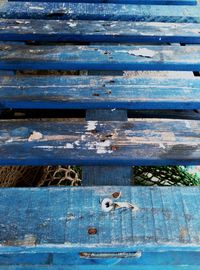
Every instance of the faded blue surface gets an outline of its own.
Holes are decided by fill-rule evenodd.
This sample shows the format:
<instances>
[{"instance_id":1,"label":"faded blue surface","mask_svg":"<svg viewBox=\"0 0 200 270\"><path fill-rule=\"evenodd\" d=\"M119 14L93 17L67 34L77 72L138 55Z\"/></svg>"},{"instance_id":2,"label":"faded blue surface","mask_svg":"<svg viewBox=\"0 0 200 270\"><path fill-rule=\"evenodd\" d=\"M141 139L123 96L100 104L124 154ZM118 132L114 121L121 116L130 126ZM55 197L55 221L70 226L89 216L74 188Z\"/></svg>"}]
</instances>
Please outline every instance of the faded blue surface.
<instances>
[{"instance_id":1,"label":"faded blue surface","mask_svg":"<svg viewBox=\"0 0 200 270\"><path fill-rule=\"evenodd\" d=\"M82 3L100 3L107 4L111 3L122 4L148 4L165 5L196 5L197 3L197 1L193 0L38 0L29 0L29 2L63 2ZM27 2L24 0L11 0L12 3L12 1L17 2Z\"/></svg>"},{"instance_id":2,"label":"faded blue surface","mask_svg":"<svg viewBox=\"0 0 200 270\"><path fill-rule=\"evenodd\" d=\"M93 270L92 265L99 267L107 264L117 269L123 266L128 267L144 266L140 269L149 269L150 265L154 269L165 269L162 267L184 267L189 266L198 269L200 261L200 222L199 218L200 212L199 201L199 187L192 187L188 188L172 187L161 188L155 187L113 187L93 188L84 187L80 188L18 189L0 189L0 212L1 218L0 225L1 229L0 233L1 245L0 265L6 269L6 265L14 265L25 264L27 268L31 263L37 268L37 264L48 266L57 265L61 269L66 265L73 267L86 266ZM121 196L117 201L132 203L139 210L123 209L117 209L107 213L102 211L100 201L105 198L112 198L112 193L121 191ZM79 257L82 252L92 253L101 254L101 259ZM120 258L120 253L129 255L137 251L141 251L141 257ZM96 228L98 232L94 235L88 235L88 229L92 227ZM113 258L107 259L103 258L107 252L113 254Z\"/></svg>"},{"instance_id":3,"label":"faded blue surface","mask_svg":"<svg viewBox=\"0 0 200 270\"><path fill-rule=\"evenodd\" d=\"M200 6L176 6L148 5L140 5L104 4L97 4L87 3L83 4L79 3L32 3L14 3L11 2L7 3L2 3L0 6L0 18L21 18L54 19L59 19L61 20L68 19L111 20L146 21L171 22L200 23Z\"/></svg>"},{"instance_id":4,"label":"faded blue surface","mask_svg":"<svg viewBox=\"0 0 200 270\"><path fill-rule=\"evenodd\" d=\"M83 166L82 169L82 180L84 185L91 186L117 185L126 186L130 186L132 181L133 175L133 170L131 166L123 166L117 165L119 166ZM86 112L86 120L89 121L124 121L128 121L127 110L94 110L88 109Z\"/></svg>"},{"instance_id":5,"label":"faded blue surface","mask_svg":"<svg viewBox=\"0 0 200 270\"><path fill-rule=\"evenodd\" d=\"M85 70L150 70L195 71L200 70L200 46L127 46L76 46L38 46L14 45L10 44L2 45L0 43L0 69L7 70L23 70L25 69L34 70Z\"/></svg>"},{"instance_id":6,"label":"faded blue surface","mask_svg":"<svg viewBox=\"0 0 200 270\"><path fill-rule=\"evenodd\" d=\"M163 43L167 42L176 43L200 43L200 36L199 34L200 24L172 23L133 22L115 21L92 21L79 21L73 20L68 21L56 20L48 21L50 20L23 20L1 19L0 22L0 34L1 40L8 41L28 41L32 40L37 41L54 41L59 42L63 41L78 42L128 42L154 42Z\"/></svg>"},{"instance_id":7,"label":"faded blue surface","mask_svg":"<svg viewBox=\"0 0 200 270\"><path fill-rule=\"evenodd\" d=\"M65 120L53 119L41 120L1 120L0 124L0 165L58 165L62 164L97 165L153 165L200 164L200 122L197 120L178 120L156 119L135 119L127 122L113 121L90 121L86 122L79 119L67 119Z\"/></svg>"},{"instance_id":8,"label":"faded blue surface","mask_svg":"<svg viewBox=\"0 0 200 270\"><path fill-rule=\"evenodd\" d=\"M163 265L157 266L150 266L144 265L146 266L140 266L140 270L152 270L152 268L155 270L199 270L200 268L200 266L194 265L196 266L182 266L184 265L178 266L165 266L167 265L161 266ZM0 269L5 270L46 270L47 268L47 266L23 266L18 266L14 265L16 266L5 266L1 267L0 265ZM77 266L73 265L73 269L78 270L101 270L105 269L105 264L104 266L100 265L95 265L91 266L87 265L79 265ZM68 266L64 265L66 266L48 266L48 270L71 270L72 268L72 266ZM127 270L138 270L138 266L136 265L128 265L125 267ZM112 269L115 270L121 270L125 268L123 267L119 265L112 265Z\"/></svg>"},{"instance_id":9,"label":"faded blue surface","mask_svg":"<svg viewBox=\"0 0 200 270\"><path fill-rule=\"evenodd\" d=\"M85 166L83 176L87 178L85 184L127 184L130 177L130 165L179 165L200 164L200 122L196 120L136 119L127 121L127 109L199 109L200 101L199 91L200 83L198 77L180 79L148 77L134 78L99 77L33 76L9 76L10 70L25 69L59 69L63 70L82 69L90 70L94 73L98 70L159 70L196 71L200 70L200 46L194 46L108 46L104 45L92 46L30 46L10 41L47 41L118 42L199 43L200 7L134 5L120 4L103 4L98 0L100 4L62 3L0 3L0 39L6 42L0 44L0 109L16 108L29 109L87 109L86 116L88 121L78 119L0 120L0 165L58 165L75 164ZM100 186L96 187L25 189L0 189L0 270L21 270L46 269L62 270L67 269L102 270L108 267L113 270L196 270L200 269L200 212L199 199L200 191L199 187L177 188ZM115 209L110 212L103 212L101 206L102 198L112 198L112 192L121 192L120 202L127 202L134 205L134 209ZM89 234L88 228L96 228L96 234ZM180 4L180 0L170 0L170 4ZM195 2L184 0L185 5ZM23 21L18 18L38 20ZM155 4L157 0L152 0L148 3ZM127 22L116 22L112 20L123 20ZM107 111L92 109L113 109ZM94 20L88 22L75 20ZM53 19L61 19L56 23Z\"/></svg>"},{"instance_id":10,"label":"faded blue surface","mask_svg":"<svg viewBox=\"0 0 200 270\"><path fill-rule=\"evenodd\" d=\"M35 76L0 76L0 107L3 108L41 109L45 108L52 109L59 109L63 108L68 109L131 109L200 109L200 81L199 77L192 77L187 79L163 78L157 78L153 75L146 78L143 76L139 78L114 77L90 76L42 76L35 78ZM99 115L97 111L96 118Z\"/></svg>"}]
</instances>

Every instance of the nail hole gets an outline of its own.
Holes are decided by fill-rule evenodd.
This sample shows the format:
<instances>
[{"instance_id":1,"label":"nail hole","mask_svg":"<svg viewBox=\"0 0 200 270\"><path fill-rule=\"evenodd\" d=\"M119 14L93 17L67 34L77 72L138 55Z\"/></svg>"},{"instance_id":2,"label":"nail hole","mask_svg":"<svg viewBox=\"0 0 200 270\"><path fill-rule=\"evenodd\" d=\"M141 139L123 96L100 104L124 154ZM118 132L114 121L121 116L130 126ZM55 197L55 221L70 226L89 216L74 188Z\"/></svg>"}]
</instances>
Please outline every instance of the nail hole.
<instances>
[{"instance_id":1,"label":"nail hole","mask_svg":"<svg viewBox=\"0 0 200 270\"><path fill-rule=\"evenodd\" d=\"M110 212L113 208L113 201L111 199L107 198L106 198L102 201L101 206L101 207L104 212Z\"/></svg>"}]
</instances>

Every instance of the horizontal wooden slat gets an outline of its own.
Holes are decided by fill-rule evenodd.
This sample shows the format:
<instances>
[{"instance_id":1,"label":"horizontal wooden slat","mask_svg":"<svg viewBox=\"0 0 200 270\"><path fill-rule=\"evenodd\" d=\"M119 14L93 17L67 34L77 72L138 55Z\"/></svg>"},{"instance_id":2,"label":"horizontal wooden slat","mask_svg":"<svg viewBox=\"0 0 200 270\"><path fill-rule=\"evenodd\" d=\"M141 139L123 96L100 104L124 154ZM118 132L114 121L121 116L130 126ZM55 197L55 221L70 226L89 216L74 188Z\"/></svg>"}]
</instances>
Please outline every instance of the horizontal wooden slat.
<instances>
[{"instance_id":1,"label":"horizontal wooden slat","mask_svg":"<svg viewBox=\"0 0 200 270\"><path fill-rule=\"evenodd\" d=\"M23 20L1 19L0 22L0 40L9 41L28 41L32 40L37 41L63 41L96 42L157 42L162 43L166 42L185 43L200 43L200 33L199 35L200 24L170 23L140 22L110 21L73 21L51 20L53 21L41 20Z\"/></svg>"},{"instance_id":2,"label":"horizontal wooden slat","mask_svg":"<svg viewBox=\"0 0 200 270\"><path fill-rule=\"evenodd\" d=\"M46 19L72 19L95 20L120 20L143 21L171 22L200 23L200 6L166 6L158 5L154 6L146 5L134 5L112 4L107 4L77 3L10 3L3 2L0 5L0 18L9 18L13 19L20 18L25 19L29 18Z\"/></svg>"},{"instance_id":3,"label":"horizontal wooden slat","mask_svg":"<svg viewBox=\"0 0 200 270\"><path fill-rule=\"evenodd\" d=\"M22 267L22 265L6 266L6 269L5 266L0 267L1 270L45 270L47 269L46 265L40 266L32 266L24 265L24 263ZM153 266L154 270L188 270L188 265L181 266L179 265L162 265L156 266L157 265ZM65 265L63 266L48 265L48 270L71 270L72 266ZM94 269L94 265L91 266L87 265L80 265L75 267L78 270L92 270ZM138 266L136 265L127 265L126 268L128 270L138 270ZM190 264L189 269L192 270L199 270L200 268L199 266L195 265L191 266ZM148 266L144 265L146 266L140 266L140 270L149 270L149 266ZM101 270L102 269L102 265L101 264L99 265L95 265L95 269L97 270ZM114 264L113 266L112 264L112 270L118 270L119 268L119 266ZM173 253L173 257L174 259L174 255ZM103 267L105 268L105 264Z\"/></svg>"},{"instance_id":4,"label":"horizontal wooden slat","mask_svg":"<svg viewBox=\"0 0 200 270\"><path fill-rule=\"evenodd\" d=\"M200 109L200 80L198 77L189 79L161 78L152 77L148 78L143 77L137 78L118 77L72 76L0 76L0 108L33 109L92 109L106 109L110 108L125 109Z\"/></svg>"},{"instance_id":5,"label":"horizontal wooden slat","mask_svg":"<svg viewBox=\"0 0 200 270\"><path fill-rule=\"evenodd\" d=\"M118 264L157 265L162 264L177 265L179 260L169 260L168 256L171 251L183 251L181 261L183 265L193 264L198 265L200 260L199 252L196 252L196 259L191 260L190 253L183 253L187 251L199 251L200 237L200 208L198 203L200 194L200 189L196 187L185 188L177 187L129 187L110 186L101 188L93 187L60 188L0 189L0 201L1 229L0 233L1 245L0 254L16 252L34 254L38 251L42 255L48 252L53 252L57 253L53 261L54 264L95 264L96 260L80 258L79 252L132 252L139 251L143 252L141 257L122 261ZM113 201L130 203L136 208L132 209L116 209L109 212L104 212L101 207L101 201L106 198L112 199L112 193L121 191L121 198ZM90 235L87 230L91 227L95 228L97 233ZM0 265L5 258L0 255ZM153 251L154 257L147 254ZM59 253L63 254L59 260ZM168 251L168 254L163 251Z\"/></svg>"},{"instance_id":6,"label":"horizontal wooden slat","mask_svg":"<svg viewBox=\"0 0 200 270\"><path fill-rule=\"evenodd\" d=\"M120 4L136 4L140 5L143 4L154 5L152 4L159 5L196 5L197 3L197 1L193 0L38 0L29 0L29 2L63 2L82 3L100 3L107 4L111 3ZM10 2L14 1L15 2L26 2L26 0L11 0Z\"/></svg>"},{"instance_id":7,"label":"horizontal wooden slat","mask_svg":"<svg viewBox=\"0 0 200 270\"><path fill-rule=\"evenodd\" d=\"M43 165L68 164L91 165L158 165L193 164L200 164L200 139L199 135L200 129L200 125L199 121L191 120L142 119L137 119L126 122L104 122L90 121L86 122L82 120L71 119L61 120L57 119L51 120L0 120L0 165Z\"/></svg>"},{"instance_id":8,"label":"horizontal wooden slat","mask_svg":"<svg viewBox=\"0 0 200 270\"><path fill-rule=\"evenodd\" d=\"M8 70L9 69L17 70L24 69L29 69L33 70L37 69L42 70L80 70L84 69L91 70L178 70L193 71L200 70L200 46L185 46L181 47L177 46L36 46L0 44L0 69Z\"/></svg>"}]
</instances>

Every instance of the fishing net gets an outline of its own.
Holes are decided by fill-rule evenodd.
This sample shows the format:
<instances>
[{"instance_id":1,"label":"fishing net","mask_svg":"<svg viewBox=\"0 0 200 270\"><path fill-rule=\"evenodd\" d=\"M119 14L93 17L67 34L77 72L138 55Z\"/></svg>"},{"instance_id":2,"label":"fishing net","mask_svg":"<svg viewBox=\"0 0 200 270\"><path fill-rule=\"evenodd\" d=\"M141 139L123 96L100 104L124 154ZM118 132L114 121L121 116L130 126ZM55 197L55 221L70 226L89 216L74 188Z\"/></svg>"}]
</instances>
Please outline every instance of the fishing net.
<instances>
[{"instance_id":1,"label":"fishing net","mask_svg":"<svg viewBox=\"0 0 200 270\"><path fill-rule=\"evenodd\" d=\"M81 168L74 166L45 166L41 167L27 166L5 166L0 168L0 187L5 187L26 186L31 187L37 186L41 187L46 186L77 186L81 185ZM188 169L182 166L177 166L171 167L167 166L155 167L149 167L134 167L134 185L144 185L169 186L173 185L180 186L187 186L200 185L200 178L199 174L193 173Z\"/></svg>"},{"instance_id":2,"label":"fishing net","mask_svg":"<svg viewBox=\"0 0 200 270\"><path fill-rule=\"evenodd\" d=\"M40 181L38 182L38 186L79 186L81 183L80 175L81 173L79 167L67 166L47 166L49 167L45 167L43 171L43 174Z\"/></svg>"},{"instance_id":3,"label":"fishing net","mask_svg":"<svg viewBox=\"0 0 200 270\"><path fill-rule=\"evenodd\" d=\"M179 186L187 186L200 185L200 178L197 174L193 174L188 171L187 167L179 166L170 166L150 167L145 166L143 167L134 167L134 181L135 185L147 185L168 186L174 185Z\"/></svg>"},{"instance_id":4,"label":"fishing net","mask_svg":"<svg viewBox=\"0 0 200 270\"><path fill-rule=\"evenodd\" d=\"M28 166L3 166L1 167L0 168L0 187L6 187L25 186L33 186L36 179L40 178L42 170L42 167Z\"/></svg>"}]
</instances>

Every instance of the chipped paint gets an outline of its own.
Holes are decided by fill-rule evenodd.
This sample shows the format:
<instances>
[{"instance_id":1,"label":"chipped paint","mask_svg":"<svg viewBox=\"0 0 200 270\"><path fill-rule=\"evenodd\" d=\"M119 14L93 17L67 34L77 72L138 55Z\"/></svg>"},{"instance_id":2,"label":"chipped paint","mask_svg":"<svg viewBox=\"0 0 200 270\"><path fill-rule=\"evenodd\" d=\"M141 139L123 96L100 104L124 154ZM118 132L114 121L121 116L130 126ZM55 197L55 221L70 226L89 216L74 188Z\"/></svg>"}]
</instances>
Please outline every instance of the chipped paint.
<instances>
[{"instance_id":1,"label":"chipped paint","mask_svg":"<svg viewBox=\"0 0 200 270\"><path fill-rule=\"evenodd\" d=\"M87 142L86 145L87 149L90 150L96 150L97 155L98 154L102 154L111 153L114 151L110 150L111 142L112 141L108 140L104 142L96 142L98 141L91 142Z\"/></svg>"},{"instance_id":2,"label":"chipped paint","mask_svg":"<svg viewBox=\"0 0 200 270\"><path fill-rule=\"evenodd\" d=\"M69 21L68 24L70 27L76 27L77 26L77 22Z\"/></svg>"},{"instance_id":3,"label":"chipped paint","mask_svg":"<svg viewBox=\"0 0 200 270\"><path fill-rule=\"evenodd\" d=\"M185 119L185 124L187 128L191 129L190 121L186 120Z\"/></svg>"},{"instance_id":4,"label":"chipped paint","mask_svg":"<svg viewBox=\"0 0 200 270\"><path fill-rule=\"evenodd\" d=\"M71 143L66 143L65 148L69 149L73 149L74 147L75 146Z\"/></svg>"},{"instance_id":5,"label":"chipped paint","mask_svg":"<svg viewBox=\"0 0 200 270\"><path fill-rule=\"evenodd\" d=\"M39 132L33 131L33 132L28 139L28 141L32 141L39 140L43 138L43 134L42 134Z\"/></svg>"},{"instance_id":6,"label":"chipped paint","mask_svg":"<svg viewBox=\"0 0 200 270\"><path fill-rule=\"evenodd\" d=\"M165 149L166 147L163 143L159 143L159 147L162 149Z\"/></svg>"},{"instance_id":7,"label":"chipped paint","mask_svg":"<svg viewBox=\"0 0 200 270\"><path fill-rule=\"evenodd\" d=\"M2 246L34 246L36 245L36 241L37 239L35 235L31 234L26 234L24 237L24 239L16 240L10 240L2 242Z\"/></svg>"},{"instance_id":8,"label":"chipped paint","mask_svg":"<svg viewBox=\"0 0 200 270\"><path fill-rule=\"evenodd\" d=\"M98 122L96 121L87 121L86 131L87 129L87 131L91 131L96 129L96 126Z\"/></svg>"},{"instance_id":9,"label":"chipped paint","mask_svg":"<svg viewBox=\"0 0 200 270\"><path fill-rule=\"evenodd\" d=\"M136 211L139 209L137 206L132 204L133 203L125 202L115 202L117 201L113 202L114 201L110 199L110 198L104 198L101 203L101 208L103 212L109 212L113 210L124 208L126 209L130 209Z\"/></svg>"},{"instance_id":10,"label":"chipped paint","mask_svg":"<svg viewBox=\"0 0 200 270\"><path fill-rule=\"evenodd\" d=\"M131 209L135 211L139 210L137 209L139 208L131 203L127 202L114 202L114 209L118 209L122 208Z\"/></svg>"},{"instance_id":11,"label":"chipped paint","mask_svg":"<svg viewBox=\"0 0 200 270\"><path fill-rule=\"evenodd\" d=\"M34 10L44 10L44 8L39 6L30 6L27 8Z\"/></svg>"},{"instance_id":12,"label":"chipped paint","mask_svg":"<svg viewBox=\"0 0 200 270\"><path fill-rule=\"evenodd\" d=\"M131 55L145 57L150 58L154 57L157 53L158 52L148 49L144 48L140 48L137 50L129 50L128 53L129 54Z\"/></svg>"}]
</instances>

